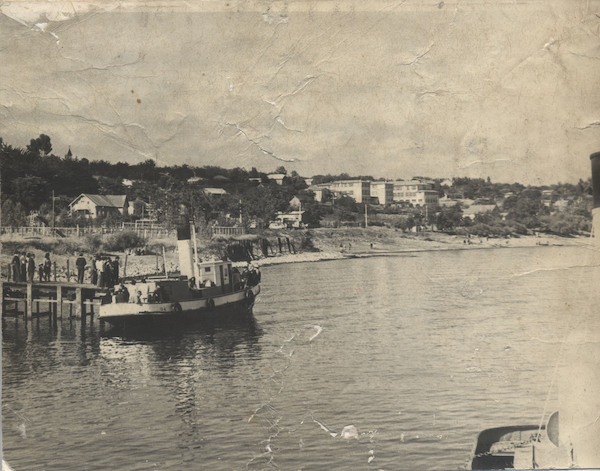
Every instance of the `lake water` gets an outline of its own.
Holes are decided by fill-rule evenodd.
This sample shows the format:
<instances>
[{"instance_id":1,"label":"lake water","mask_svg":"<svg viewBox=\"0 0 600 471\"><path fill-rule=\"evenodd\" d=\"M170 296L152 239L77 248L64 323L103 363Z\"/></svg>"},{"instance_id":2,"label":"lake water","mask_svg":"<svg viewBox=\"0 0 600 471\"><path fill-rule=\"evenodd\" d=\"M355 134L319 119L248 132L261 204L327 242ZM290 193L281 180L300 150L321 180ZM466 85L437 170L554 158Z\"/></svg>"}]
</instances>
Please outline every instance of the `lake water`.
<instances>
[{"instance_id":1,"label":"lake water","mask_svg":"<svg viewBox=\"0 0 600 471\"><path fill-rule=\"evenodd\" d=\"M453 251L263 267L263 290L251 319L203 326L190 331L177 330L128 335L100 331L96 321L84 327L65 318L54 331L46 319L34 320L26 331L23 321L5 320L3 334L3 436L5 457L16 470L184 470L463 469L479 430L505 424L537 423L557 406L556 374L561 342L575 328L599 333L598 253L583 248L545 247L539 248Z\"/></svg>"}]
</instances>

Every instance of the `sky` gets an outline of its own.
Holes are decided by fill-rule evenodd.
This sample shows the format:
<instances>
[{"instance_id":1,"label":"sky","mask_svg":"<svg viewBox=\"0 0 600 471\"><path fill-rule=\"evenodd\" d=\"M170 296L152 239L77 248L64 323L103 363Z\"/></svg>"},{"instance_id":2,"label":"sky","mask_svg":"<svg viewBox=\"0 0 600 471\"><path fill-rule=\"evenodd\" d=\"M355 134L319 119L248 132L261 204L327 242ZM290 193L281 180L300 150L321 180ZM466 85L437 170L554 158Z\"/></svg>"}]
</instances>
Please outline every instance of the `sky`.
<instances>
[{"instance_id":1,"label":"sky","mask_svg":"<svg viewBox=\"0 0 600 471\"><path fill-rule=\"evenodd\" d=\"M134 163L154 158L158 165L213 165L272 171L281 165L304 176L345 173L395 179L417 176L490 178L495 182L518 182L535 185L584 180L590 177L589 155L600 149L600 0L452 0L436 1L338 0L270 2L264 1L109 1L67 2L57 1L6 1L0 4L0 136L11 145L24 147L41 133L51 136L54 154L65 155L69 146L77 157Z\"/></svg>"}]
</instances>

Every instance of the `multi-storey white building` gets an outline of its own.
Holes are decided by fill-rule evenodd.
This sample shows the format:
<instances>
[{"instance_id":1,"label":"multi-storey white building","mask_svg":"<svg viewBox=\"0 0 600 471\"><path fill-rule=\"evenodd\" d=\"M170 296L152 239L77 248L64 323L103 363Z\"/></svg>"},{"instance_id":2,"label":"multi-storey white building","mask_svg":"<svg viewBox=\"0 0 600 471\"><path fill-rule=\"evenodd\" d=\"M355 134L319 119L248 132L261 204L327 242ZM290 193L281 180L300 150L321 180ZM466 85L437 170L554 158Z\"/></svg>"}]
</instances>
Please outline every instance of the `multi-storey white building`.
<instances>
[{"instance_id":1,"label":"multi-storey white building","mask_svg":"<svg viewBox=\"0 0 600 471\"><path fill-rule=\"evenodd\" d=\"M393 182L393 198L394 202L401 202L410 203L414 205L427 206L432 208L438 205L439 199L438 192L434 190L434 184L429 182L424 182L420 180L399 180Z\"/></svg>"},{"instance_id":2,"label":"multi-storey white building","mask_svg":"<svg viewBox=\"0 0 600 471\"><path fill-rule=\"evenodd\" d=\"M317 187L326 188L336 196L348 196L354 199L357 203L370 202L370 181L356 180L341 180L317 185Z\"/></svg>"},{"instance_id":3,"label":"multi-storey white building","mask_svg":"<svg viewBox=\"0 0 600 471\"><path fill-rule=\"evenodd\" d=\"M377 182L370 182L370 194L371 202L375 204L386 205L393 203L393 183L391 182L375 181Z\"/></svg>"}]
</instances>

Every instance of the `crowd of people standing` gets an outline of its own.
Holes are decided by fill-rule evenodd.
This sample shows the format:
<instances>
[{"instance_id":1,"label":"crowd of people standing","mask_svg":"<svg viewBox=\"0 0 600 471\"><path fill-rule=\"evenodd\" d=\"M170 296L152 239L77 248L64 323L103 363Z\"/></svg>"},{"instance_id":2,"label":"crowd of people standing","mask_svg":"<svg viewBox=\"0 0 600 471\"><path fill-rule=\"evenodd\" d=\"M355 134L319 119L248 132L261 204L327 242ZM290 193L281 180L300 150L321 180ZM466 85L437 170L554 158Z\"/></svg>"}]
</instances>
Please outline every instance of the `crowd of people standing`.
<instances>
[{"instance_id":1,"label":"crowd of people standing","mask_svg":"<svg viewBox=\"0 0 600 471\"><path fill-rule=\"evenodd\" d=\"M35 255L32 253L24 253L15 253L11 261L10 270L11 268L11 278L13 281L28 282L33 282L37 270L38 275L38 281L50 281L52 266L49 253L46 253L43 262L36 267Z\"/></svg>"},{"instance_id":2,"label":"crowd of people standing","mask_svg":"<svg viewBox=\"0 0 600 471\"><path fill-rule=\"evenodd\" d=\"M36 266L35 255L32 253L15 253L10 264L10 280L17 282L33 282L37 271L37 281L51 281L52 264L49 253L45 254L43 262ZM90 272L89 282L102 288L112 287L118 284L120 280L119 273L119 256L112 257L103 255L96 255L91 262L89 266ZM81 284L85 283L85 272L88 267L88 262L81 252L75 263L77 270L77 283Z\"/></svg>"},{"instance_id":3,"label":"crowd of people standing","mask_svg":"<svg viewBox=\"0 0 600 471\"><path fill-rule=\"evenodd\" d=\"M97 255L93 261L91 269L91 283L96 285L101 288L112 287L119 283L119 257L117 256L113 257Z\"/></svg>"}]
</instances>

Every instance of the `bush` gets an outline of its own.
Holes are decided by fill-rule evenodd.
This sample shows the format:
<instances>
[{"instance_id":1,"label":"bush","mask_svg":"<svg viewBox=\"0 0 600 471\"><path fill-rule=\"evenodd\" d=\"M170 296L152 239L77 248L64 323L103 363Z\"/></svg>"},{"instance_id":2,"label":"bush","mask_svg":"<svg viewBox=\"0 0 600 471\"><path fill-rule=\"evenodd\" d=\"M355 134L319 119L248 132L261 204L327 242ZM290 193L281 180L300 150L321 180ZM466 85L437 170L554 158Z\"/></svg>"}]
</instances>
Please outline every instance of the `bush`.
<instances>
[{"instance_id":1,"label":"bush","mask_svg":"<svg viewBox=\"0 0 600 471\"><path fill-rule=\"evenodd\" d=\"M135 232L127 231L125 232L115 233L108 238L102 245L105 251L115 251L120 252L136 248L146 246L147 240L140 236Z\"/></svg>"},{"instance_id":2,"label":"bush","mask_svg":"<svg viewBox=\"0 0 600 471\"><path fill-rule=\"evenodd\" d=\"M313 239L313 235L309 230L302 235L300 246L300 247L302 251L308 251L313 252L320 251L314 245Z\"/></svg>"},{"instance_id":3,"label":"bush","mask_svg":"<svg viewBox=\"0 0 600 471\"><path fill-rule=\"evenodd\" d=\"M90 234L85 237L85 246L87 247L87 251L91 253L94 253L99 252L102 245L102 239L100 235L96 234Z\"/></svg>"}]
</instances>

